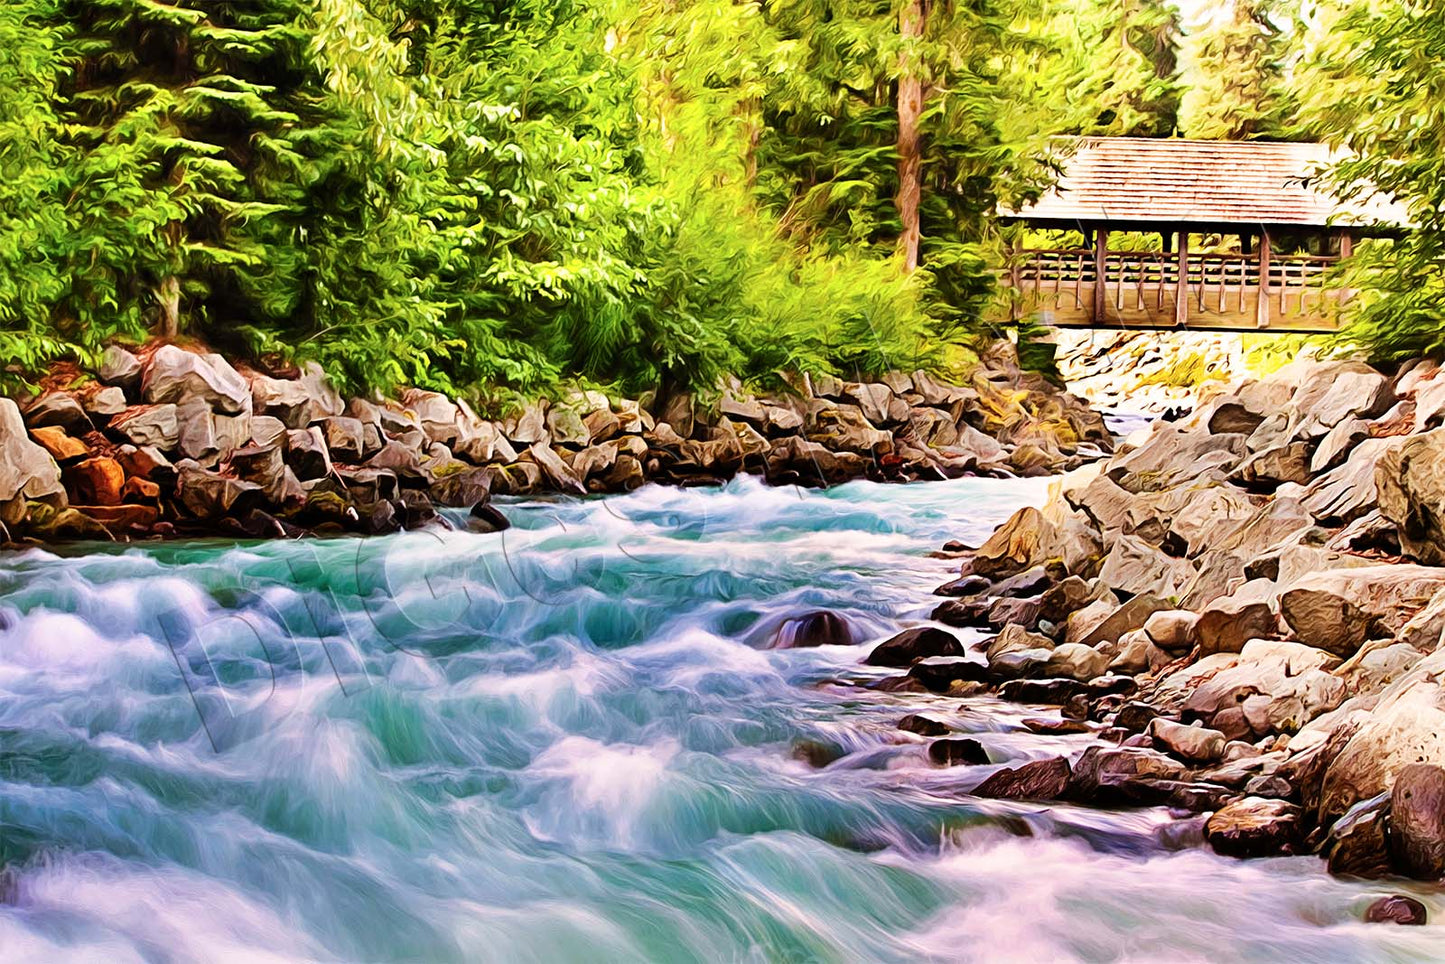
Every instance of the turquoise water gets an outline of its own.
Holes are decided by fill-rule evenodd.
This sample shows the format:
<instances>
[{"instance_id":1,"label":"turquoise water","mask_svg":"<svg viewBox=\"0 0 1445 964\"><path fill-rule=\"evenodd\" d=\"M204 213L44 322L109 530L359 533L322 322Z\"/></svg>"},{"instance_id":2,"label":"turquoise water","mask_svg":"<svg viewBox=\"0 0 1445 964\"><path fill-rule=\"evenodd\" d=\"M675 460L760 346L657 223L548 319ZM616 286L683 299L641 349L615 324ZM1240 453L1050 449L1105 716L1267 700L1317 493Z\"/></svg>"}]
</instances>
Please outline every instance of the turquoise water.
<instances>
[{"instance_id":1,"label":"turquoise water","mask_svg":"<svg viewBox=\"0 0 1445 964\"><path fill-rule=\"evenodd\" d=\"M63 557L36 551L4 558L0 573L0 724L0 959L131 961L1306 961L1431 960L1445 955L1436 931L1357 924L1367 901L1392 887L1330 880L1312 858L1242 863L1162 842L1180 827L1165 811L1107 812L972 800L965 792L981 771L929 767L921 741L896 730L898 717L921 706L980 738L999 763L1078 748L1077 738L1031 736L1017 722L1028 710L995 702L889 697L829 682L862 676L866 644L772 651L764 647L781 619L821 607L842 614L869 643L925 618L949 564L926 555L948 538L978 539L1018 505L1043 499L1044 483L972 480L905 486L854 483L823 493L738 481L720 490L645 489L600 501L509 504L506 534L419 533L372 539L246 545L198 543ZM820 770L794 758L800 740L827 745L841 759Z\"/></svg>"}]
</instances>

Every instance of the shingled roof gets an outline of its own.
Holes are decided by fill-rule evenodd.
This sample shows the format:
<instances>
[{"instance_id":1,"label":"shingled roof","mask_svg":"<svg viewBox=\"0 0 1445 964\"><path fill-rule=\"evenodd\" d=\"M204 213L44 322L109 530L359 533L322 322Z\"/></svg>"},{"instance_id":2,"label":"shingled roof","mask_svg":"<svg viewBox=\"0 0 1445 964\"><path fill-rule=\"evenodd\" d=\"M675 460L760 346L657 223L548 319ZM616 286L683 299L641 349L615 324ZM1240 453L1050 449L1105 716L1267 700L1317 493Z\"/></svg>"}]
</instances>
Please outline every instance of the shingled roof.
<instances>
[{"instance_id":1,"label":"shingled roof","mask_svg":"<svg viewBox=\"0 0 1445 964\"><path fill-rule=\"evenodd\" d=\"M1063 173L1054 187L1033 204L1002 213L1004 217L1071 227L1083 222L1136 224L1183 223L1207 225L1398 226L1407 223L1402 209L1382 198L1341 200L1329 190L1327 171L1340 157L1325 144L1254 141L1213 141L1111 137L1060 138L1057 158Z\"/></svg>"}]
</instances>

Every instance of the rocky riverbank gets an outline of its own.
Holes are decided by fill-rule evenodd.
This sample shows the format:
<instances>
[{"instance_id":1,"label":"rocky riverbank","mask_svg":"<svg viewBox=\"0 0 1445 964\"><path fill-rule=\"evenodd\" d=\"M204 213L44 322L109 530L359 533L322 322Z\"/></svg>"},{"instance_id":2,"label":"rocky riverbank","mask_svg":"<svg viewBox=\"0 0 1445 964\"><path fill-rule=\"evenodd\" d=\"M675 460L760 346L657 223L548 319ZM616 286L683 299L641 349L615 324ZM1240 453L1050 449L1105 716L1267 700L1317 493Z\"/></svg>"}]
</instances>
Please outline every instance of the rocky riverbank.
<instances>
[{"instance_id":1,"label":"rocky riverbank","mask_svg":"<svg viewBox=\"0 0 1445 964\"><path fill-rule=\"evenodd\" d=\"M972 791L986 797L1075 801L1104 806L1165 805L1194 813L1197 830L1218 852L1235 856L1318 853L1339 874L1440 879L1445 873L1445 432L1445 372L1422 361L1388 374L1356 361L1295 363L1267 379L1208 387L1193 414L1175 423L1160 421L1130 436L1112 457L1070 472L1055 483L1044 509L1022 508L978 548L946 547L962 561L957 578L938 589L937 623L989 632L971 655L953 632L929 626L909 630L874 649L868 663L908 669L878 684L889 691L998 696L1060 709L1028 723L1042 733L1093 733L1098 739L1083 752L990 772ZM899 725L951 742L947 728L914 716ZM982 762L947 750L935 758Z\"/></svg>"},{"instance_id":2,"label":"rocky riverbank","mask_svg":"<svg viewBox=\"0 0 1445 964\"><path fill-rule=\"evenodd\" d=\"M826 485L858 478L897 481L977 475L1051 475L1104 455L1112 443L1101 416L1039 375L1021 372L1011 346L1001 342L984 357L967 386L944 385L922 372L891 375L874 384L799 377L789 393L754 398L734 389L707 398L677 393L666 399L618 399L593 390L533 401L489 420L463 400L414 389L394 398L342 398L317 367L259 372L216 354L166 343L135 352L113 347L96 373L61 365L45 379L39 395L0 399L0 518L7 543L227 534L255 539L350 532L372 534L443 523L438 507L471 509L471 526L487 531L507 523L488 503L492 495L623 492L649 482L685 485L716 484L743 472L757 474L774 484Z\"/></svg>"}]
</instances>

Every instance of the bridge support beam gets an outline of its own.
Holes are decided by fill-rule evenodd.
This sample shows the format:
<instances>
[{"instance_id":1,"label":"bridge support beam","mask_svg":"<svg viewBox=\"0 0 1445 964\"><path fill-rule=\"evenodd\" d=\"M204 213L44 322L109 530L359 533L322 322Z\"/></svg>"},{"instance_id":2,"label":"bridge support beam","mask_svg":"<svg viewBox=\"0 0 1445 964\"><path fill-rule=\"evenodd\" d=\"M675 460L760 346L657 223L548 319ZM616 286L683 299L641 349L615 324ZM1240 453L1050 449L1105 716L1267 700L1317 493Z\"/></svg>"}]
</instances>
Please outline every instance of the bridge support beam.
<instances>
[{"instance_id":1,"label":"bridge support beam","mask_svg":"<svg viewBox=\"0 0 1445 964\"><path fill-rule=\"evenodd\" d=\"M1189 235L1186 228L1181 227L1178 233L1177 256L1177 277L1175 295L1175 327L1184 328L1188 322L1188 281L1189 259Z\"/></svg>"},{"instance_id":2,"label":"bridge support beam","mask_svg":"<svg viewBox=\"0 0 1445 964\"><path fill-rule=\"evenodd\" d=\"M1098 228L1095 233L1094 258L1095 278L1093 296L1093 311L1092 318L1096 325L1107 322L1106 310L1107 298L1107 247L1109 231L1103 228Z\"/></svg>"}]
</instances>

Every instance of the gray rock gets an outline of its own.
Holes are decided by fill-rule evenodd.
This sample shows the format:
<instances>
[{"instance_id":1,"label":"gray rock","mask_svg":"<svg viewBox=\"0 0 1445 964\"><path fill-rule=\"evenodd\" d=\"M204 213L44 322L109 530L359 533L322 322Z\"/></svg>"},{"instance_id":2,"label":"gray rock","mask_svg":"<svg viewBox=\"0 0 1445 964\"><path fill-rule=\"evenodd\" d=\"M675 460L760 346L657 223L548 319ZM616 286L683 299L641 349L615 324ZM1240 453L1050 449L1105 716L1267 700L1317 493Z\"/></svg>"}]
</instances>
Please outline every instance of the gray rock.
<instances>
[{"instance_id":1,"label":"gray rock","mask_svg":"<svg viewBox=\"0 0 1445 964\"><path fill-rule=\"evenodd\" d=\"M251 440L254 445L265 447L282 441L286 437L287 429L284 423L280 419L270 416L253 416L251 423Z\"/></svg>"},{"instance_id":2,"label":"gray rock","mask_svg":"<svg viewBox=\"0 0 1445 964\"><path fill-rule=\"evenodd\" d=\"M250 385L253 413L269 416L278 419L290 429L304 428L311 421L312 413L311 396L305 385L298 380L280 379L262 375L253 375Z\"/></svg>"},{"instance_id":3,"label":"gray rock","mask_svg":"<svg viewBox=\"0 0 1445 964\"><path fill-rule=\"evenodd\" d=\"M109 417L120 413L127 407L128 402L124 391L118 387L112 386L97 389L85 395L82 400L82 404L86 412L92 416Z\"/></svg>"},{"instance_id":4,"label":"gray rock","mask_svg":"<svg viewBox=\"0 0 1445 964\"><path fill-rule=\"evenodd\" d=\"M554 445L564 445L574 448L584 448L591 443L591 433L581 416L573 409L554 405L547 413L546 420L548 431Z\"/></svg>"},{"instance_id":5,"label":"gray rock","mask_svg":"<svg viewBox=\"0 0 1445 964\"><path fill-rule=\"evenodd\" d=\"M1322 474L1342 464L1356 447L1370 436L1368 423L1358 418L1347 418L1334 426L1321 440L1313 454L1309 466L1309 471L1314 474Z\"/></svg>"},{"instance_id":6,"label":"gray rock","mask_svg":"<svg viewBox=\"0 0 1445 964\"><path fill-rule=\"evenodd\" d=\"M332 471L332 465L328 449L321 428L317 426L310 426L304 429L290 430L286 436L287 440L285 458L287 463L302 482L323 478L330 475Z\"/></svg>"},{"instance_id":7,"label":"gray rock","mask_svg":"<svg viewBox=\"0 0 1445 964\"><path fill-rule=\"evenodd\" d=\"M1247 582L1230 595L1211 601L1199 614L1193 631L1203 656L1219 653L1238 653L1251 639L1268 638L1276 634L1278 627L1277 603L1278 589L1270 580L1259 579Z\"/></svg>"},{"instance_id":8,"label":"gray rock","mask_svg":"<svg viewBox=\"0 0 1445 964\"><path fill-rule=\"evenodd\" d=\"M183 457L195 460L203 464L214 461L219 452L211 408L206 399L194 394L185 396L176 406L177 429L177 448Z\"/></svg>"},{"instance_id":9,"label":"gray rock","mask_svg":"<svg viewBox=\"0 0 1445 964\"><path fill-rule=\"evenodd\" d=\"M416 415L419 424L428 440L445 444L454 442L460 433L459 424L461 411L456 403L446 396L438 392L416 389L407 389L401 393L400 402Z\"/></svg>"},{"instance_id":10,"label":"gray rock","mask_svg":"<svg viewBox=\"0 0 1445 964\"><path fill-rule=\"evenodd\" d=\"M245 380L219 355L200 355L169 345L163 345L154 352L145 370L142 381L142 394L146 401L155 404L180 402L191 396L197 396L207 402L213 410L226 414L238 414L251 408L251 391Z\"/></svg>"},{"instance_id":11,"label":"gray rock","mask_svg":"<svg viewBox=\"0 0 1445 964\"><path fill-rule=\"evenodd\" d=\"M1424 926L1428 921L1428 912L1426 906L1420 901L1414 898L1402 895L1393 895L1380 898L1373 902L1367 910L1364 918L1367 923L1389 923L1408 926Z\"/></svg>"},{"instance_id":12,"label":"gray rock","mask_svg":"<svg viewBox=\"0 0 1445 964\"><path fill-rule=\"evenodd\" d=\"M162 451L171 451L175 449L179 436L179 425L176 405L169 404L132 406L113 418L107 428L135 446L154 446Z\"/></svg>"},{"instance_id":13,"label":"gray rock","mask_svg":"<svg viewBox=\"0 0 1445 964\"><path fill-rule=\"evenodd\" d=\"M1089 646L1078 644L1065 643L1055 647L1041 670L1045 676L1077 680L1083 682L1095 679L1106 673L1110 662L1110 656Z\"/></svg>"},{"instance_id":14,"label":"gray rock","mask_svg":"<svg viewBox=\"0 0 1445 964\"><path fill-rule=\"evenodd\" d=\"M138 392L143 371L143 364L134 354L118 346L111 345L104 350L100 362L97 379L105 385L116 386L127 392Z\"/></svg>"},{"instance_id":15,"label":"gray rock","mask_svg":"<svg viewBox=\"0 0 1445 964\"><path fill-rule=\"evenodd\" d=\"M363 423L358 419L345 416L332 416L321 419L317 424L332 459L344 463L358 463L362 461L365 448Z\"/></svg>"},{"instance_id":16,"label":"gray rock","mask_svg":"<svg viewBox=\"0 0 1445 964\"><path fill-rule=\"evenodd\" d=\"M80 402L70 394L63 392L49 392L29 400L23 408L26 423L32 428L57 426L65 429L68 434L78 438L94 430L94 426Z\"/></svg>"},{"instance_id":17,"label":"gray rock","mask_svg":"<svg viewBox=\"0 0 1445 964\"><path fill-rule=\"evenodd\" d=\"M12 399L0 397L0 503L8 503L15 499L37 500L64 495L60 467L44 448L29 439L18 407Z\"/></svg>"},{"instance_id":18,"label":"gray rock","mask_svg":"<svg viewBox=\"0 0 1445 964\"><path fill-rule=\"evenodd\" d=\"M1373 510L1378 502L1376 465L1405 441L1403 437L1367 438L1351 450L1344 463L1312 482L1303 501L1304 508L1322 523L1344 524Z\"/></svg>"},{"instance_id":19,"label":"gray rock","mask_svg":"<svg viewBox=\"0 0 1445 964\"><path fill-rule=\"evenodd\" d=\"M1071 772L1069 761L1061 756L1048 759L1034 761L1011 768L1005 768L995 772L973 789L972 794L981 797L995 799L1034 800L1054 800L1062 796L1069 785Z\"/></svg>"},{"instance_id":20,"label":"gray rock","mask_svg":"<svg viewBox=\"0 0 1445 964\"><path fill-rule=\"evenodd\" d=\"M256 483L228 477L201 467L193 461L186 460L177 464L178 476L176 486L178 501L188 514L197 519L213 520L228 516L239 516L254 508L259 508L265 500L264 490Z\"/></svg>"},{"instance_id":21,"label":"gray rock","mask_svg":"<svg viewBox=\"0 0 1445 964\"><path fill-rule=\"evenodd\" d=\"M1142 539L1121 534L1116 537L1099 571L1099 581L1104 585L1127 592L1162 597L1175 596L1195 576L1195 570L1187 561L1166 555Z\"/></svg>"},{"instance_id":22,"label":"gray rock","mask_svg":"<svg viewBox=\"0 0 1445 964\"><path fill-rule=\"evenodd\" d=\"M1066 640L1072 642L1077 641L1086 646L1094 646L1100 643L1117 641L1126 633L1142 628L1148 619L1155 613L1171 609L1170 605L1161 598L1143 593L1118 606L1106 617L1080 638L1075 640L1072 632L1066 633Z\"/></svg>"},{"instance_id":23,"label":"gray rock","mask_svg":"<svg viewBox=\"0 0 1445 964\"><path fill-rule=\"evenodd\" d=\"M869 665L896 667L907 666L918 660L934 657L953 657L966 655L963 646L952 633L932 627L919 627L901 632L875 647L863 661Z\"/></svg>"},{"instance_id":24,"label":"gray rock","mask_svg":"<svg viewBox=\"0 0 1445 964\"><path fill-rule=\"evenodd\" d=\"M1402 550L1413 558L1431 564L1445 564L1445 514L1440 507L1445 504L1445 427L1401 440L1399 444L1380 456L1376 463L1375 480L1381 516L1395 525Z\"/></svg>"},{"instance_id":25,"label":"gray rock","mask_svg":"<svg viewBox=\"0 0 1445 964\"><path fill-rule=\"evenodd\" d=\"M553 489L561 493L581 495L586 493L586 489L570 468L550 446L542 443L535 443L527 449L526 455L540 467L545 477Z\"/></svg>"},{"instance_id":26,"label":"gray rock","mask_svg":"<svg viewBox=\"0 0 1445 964\"><path fill-rule=\"evenodd\" d=\"M310 403L309 422L327 417L342 414L344 410L343 401L318 362L311 361L302 365L299 380L308 393Z\"/></svg>"}]
</instances>

